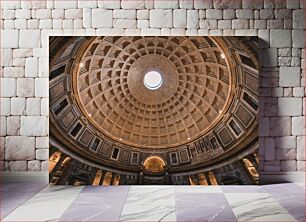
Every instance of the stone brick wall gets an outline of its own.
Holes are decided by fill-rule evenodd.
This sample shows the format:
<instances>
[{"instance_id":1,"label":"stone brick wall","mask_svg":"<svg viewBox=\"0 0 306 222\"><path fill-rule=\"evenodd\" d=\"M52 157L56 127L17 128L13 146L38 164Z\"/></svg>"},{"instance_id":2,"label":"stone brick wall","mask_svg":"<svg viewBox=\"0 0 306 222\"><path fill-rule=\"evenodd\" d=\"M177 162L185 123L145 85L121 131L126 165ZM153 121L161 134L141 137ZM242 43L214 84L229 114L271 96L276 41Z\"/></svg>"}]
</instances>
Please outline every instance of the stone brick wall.
<instances>
[{"instance_id":1,"label":"stone brick wall","mask_svg":"<svg viewBox=\"0 0 306 222\"><path fill-rule=\"evenodd\" d=\"M260 137L261 171L300 171L305 170L305 156L304 152L305 138L305 59L304 40L305 31L304 16L304 0L168 0L122 0L76 1L72 0L28 1L1 1L1 138L0 169L8 171L46 171L48 167L47 161L48 157L48 36L53 35L234 35L238 36L253 35L260 37L260 58L262 66L260 96Z\"/></svg>"}]
</instances>

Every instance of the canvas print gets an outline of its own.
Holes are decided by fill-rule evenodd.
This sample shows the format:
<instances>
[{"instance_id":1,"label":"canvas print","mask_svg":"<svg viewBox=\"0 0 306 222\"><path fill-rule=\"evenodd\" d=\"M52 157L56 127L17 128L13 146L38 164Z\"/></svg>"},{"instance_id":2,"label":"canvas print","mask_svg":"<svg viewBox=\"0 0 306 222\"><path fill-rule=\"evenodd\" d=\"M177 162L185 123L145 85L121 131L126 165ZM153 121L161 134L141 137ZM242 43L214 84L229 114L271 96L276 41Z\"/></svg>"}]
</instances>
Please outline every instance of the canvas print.
<instances>
[{"instance_id":1,"label":"canvas print","mask_svg":"<svg viewBox=\"0 0 306 222\"><path fill-rule=\"evenodd\" d=\"M66 185L225 185L259 184L258 167L259 163L258 144L258 85L259 65L257 53L257 37L179 36L57 36L49 38L50 86L49 90L50 100L50 131L49 178L51 184Z\"/></svg>"}]
</instances>

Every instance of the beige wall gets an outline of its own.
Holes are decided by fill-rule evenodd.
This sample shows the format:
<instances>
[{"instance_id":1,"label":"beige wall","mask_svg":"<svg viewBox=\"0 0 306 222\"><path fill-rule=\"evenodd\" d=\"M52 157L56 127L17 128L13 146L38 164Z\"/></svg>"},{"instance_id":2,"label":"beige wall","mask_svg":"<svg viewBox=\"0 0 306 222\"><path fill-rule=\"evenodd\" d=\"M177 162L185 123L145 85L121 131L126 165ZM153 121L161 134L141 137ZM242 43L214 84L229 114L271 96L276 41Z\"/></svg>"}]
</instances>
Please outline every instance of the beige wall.
<instances>
[{"instance_id":1,"label":"beige wall","mask_svg":"<svg viewBox=\"0 0 306 222\"><path fill-rule=\"evenodd\" d=\"M304 145L305 141L305 59L304 40L305 31L304 16L304 0L171 0L167 1L159 0L153 0L57 1L18 1L1 1L1 138L0 169L8 171L46 171L48 155L48 36L53 35L234 35L238 36L251 35L260 36L260 57L262 66L260 96L260 137L261 171L269 172L290 171L303 171L305 167Z\"/></svg>"}]
</instances>

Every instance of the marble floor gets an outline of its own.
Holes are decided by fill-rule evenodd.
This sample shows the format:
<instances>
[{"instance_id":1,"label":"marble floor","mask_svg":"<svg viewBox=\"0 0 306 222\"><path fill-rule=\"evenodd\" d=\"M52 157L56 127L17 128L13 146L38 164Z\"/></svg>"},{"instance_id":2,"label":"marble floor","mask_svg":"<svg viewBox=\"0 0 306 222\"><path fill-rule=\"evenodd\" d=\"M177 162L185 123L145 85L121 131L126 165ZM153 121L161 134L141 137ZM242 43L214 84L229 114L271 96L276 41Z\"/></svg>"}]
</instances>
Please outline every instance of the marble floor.
<instances>
[{"instance_id":1,"label":"marble floor","mask_svg":"<svg viewBox=\"0 0 306 222\"><path fill-rule=\"evenodd\" d=\"M1 185L1 221L109 221L151 221L182 221L186 222L195 221L218 221L222 222L247 221L300 221L305 222L305 186L301 184L287 183L283 184L256 186L119 186L115 187L89 186L81 186L77 187L69 186L50 186L46 184L32 183L7 183Z\"/></svg>"}]
</instances>

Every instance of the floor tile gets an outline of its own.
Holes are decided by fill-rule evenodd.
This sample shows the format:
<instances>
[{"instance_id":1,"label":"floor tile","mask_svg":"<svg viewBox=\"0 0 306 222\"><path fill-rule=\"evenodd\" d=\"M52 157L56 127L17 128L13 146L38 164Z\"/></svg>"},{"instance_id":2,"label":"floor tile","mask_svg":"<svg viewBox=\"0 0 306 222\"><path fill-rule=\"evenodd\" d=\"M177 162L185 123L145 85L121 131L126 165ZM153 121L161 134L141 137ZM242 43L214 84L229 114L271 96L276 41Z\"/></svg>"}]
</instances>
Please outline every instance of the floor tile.
<instances>
[{"instance_id":1,"label":"floor tile","mask_svg":"<svg viewBox=\"0 0 306 222\"><path fill-rule=\"evenodd\" d=\"M232 210L225 197L223 193L176 193L176 209L177 221L228 221L233 222L237 220Z\"/></svg>"},{"instance_id":2,"label":"floor tile","mask_svg":"<svg viewBox=\"0 0 306 222\"><path fill-rule=\"evenodd\" d=\"M265 221L285 221L287 222L292 221L296 221L288 212L267 193L224 193L229 203L232 208L234 213L239 221L256 221L260 222Z\"/></svg>"},{"instance_id":3,"label":"floor tile","mask_svg":"<svg viewBox=\"0 0 306 222\"><path fill-rule=\"evenodd\" d=\"M175 186L175 189L177 193L222 193L221 187L219 186Z\"/></svg>"},{"instance_id":4,"label":"floor tile","mask_svg":"<svg viewBox=\"0 0 306 222\"><path fill-rule=\"evenodd\" d=\"M5 217L3 221L53 221L58 219L74 200L84 187L81 186L77 187L65 186L49 186L38 193L29 200L24 203L16 209L10 214L6 217Z\"/></svg>"},{"instance_id":5,"label":"floor tile","mask_svg":"<svg viewBox=\"0 0 306 222\"><path fill-rule=\"evenodd\" d=\"M109 222L114 221L118 221L124 204L130 187L103 187L101 186L97 187L93 187L87 186L83 190L73 202L58 221L107 221Z\"/></svg>"},{"instance_id":6,"label":"floor tile","mask_svg":"<svg viewBox=\"0 0 306 222\"><path fill-rule=\"evenodd\" d=\"M246 185L242 186L221 186L222 191L225 193L262 193L266 192L261 188L263 187L257 186L251 186Z\"/></svg>"},{"instance_id":7,"label":"floor tile","mask_svg":"<svg viewBox=\"0 0 306 222\"><path fill-rule=\"evenodd\" d=\"M299 205L301 206L283 206L296 220L300 222L304 222L306 221L305 214L305 206L303 205Z\"/></svg>"},{"instance_id":8,"label":"floor tile","mask_svg":"<svg viewBox=\"0 0 306 222\"><path fill-rule=\"evenodd\" d=\"M120 217L120 221L165 221L169 222L172 221L176 221L175 210L175 186L131 186L127 199L124 206Z\"/></svg>"},{"instance_id":9,"label":"floor tile","mask_svg":"<svg viewBox=\"0 0 306 222\"><path fill-rule=\"evenodd\" d=\"M3 183L2 185L1 183L0 190L1 192L16 193L36 193L40 191L44 188L48 186L48 184L44 183Z\"/></svg>"},{"instance_id":10,"label":"floor tile","mask_svg":"<svg viewBox=\"0 0 306 222\"><path fill-rule=\"evenodd\" d=\"M301 193L305 192L303 188L300 186L296 184L292 183L281 183L283 184L279 184L263 185L262 188L263 188L265 192L270 193Z\"/></svg>"},{"instance_id":11,"label":"floor tile","mask_svg":"<svg viewBox=\"0 0 306 222\"><path fill-rule=\"evenodd\" d=\"M305 205L305 193L285 193L287 194L281 193L270 193L274 200L278 202L282 205L291 205L298 206Z\"/></svg>"}]
</instances>

